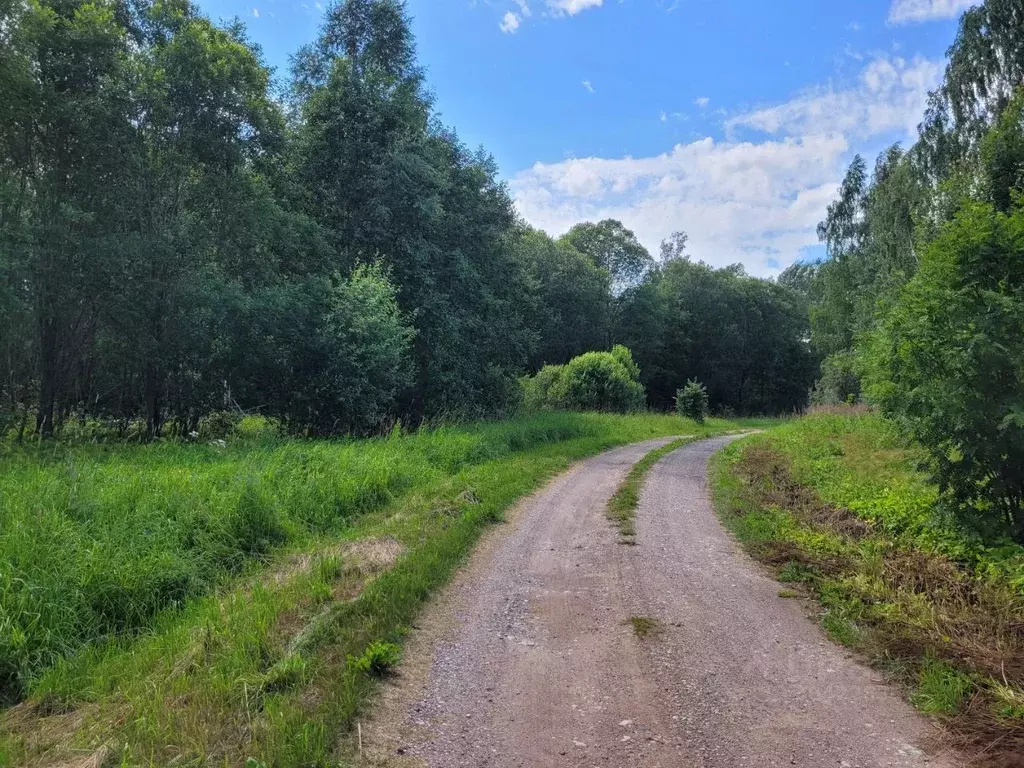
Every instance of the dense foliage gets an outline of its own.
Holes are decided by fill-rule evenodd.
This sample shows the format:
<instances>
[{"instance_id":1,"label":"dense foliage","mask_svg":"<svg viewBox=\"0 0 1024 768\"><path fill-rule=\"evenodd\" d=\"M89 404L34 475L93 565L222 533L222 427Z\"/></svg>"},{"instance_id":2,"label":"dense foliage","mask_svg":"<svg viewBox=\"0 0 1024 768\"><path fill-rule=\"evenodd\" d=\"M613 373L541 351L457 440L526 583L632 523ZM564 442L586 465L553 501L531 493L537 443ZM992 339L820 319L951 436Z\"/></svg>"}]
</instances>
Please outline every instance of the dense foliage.
<instances>
[{"instance_id":1,"label":"dense foliage","mask_svg":"<svg viewBox=\"0 0 1024 768\"><path fill-rule=\"evenodd\" d=\"M1003 215L985 203L967 202L923 253L920 271L901 293L899 301L870 337L865 352L865 370L869 396L933 453L937 478L962 517L998 533L1000 526L1024 542L1024 287L1024 208Z\"/></svg>"},{"instance_id":2,"label":"dense foliage","mask_svg":"<svg viewBox=\"0 0 1024 768\"><path fill-rule=\"evenodd\" d=\"M783 284L749 277L739 264L720 269L677 256L661 263L641 284L623 293L615 338L630 347L636 357L652 406L672 409L676 392L690 378L698 379L707 386L711 407L716 411L777 414L790 413L803 407L816 372L808 341L807 305L798 291Z\"/></svg>"},{"instance_id":3,"label":"dense foliage","mask_svg":"<svg viewBox=\"0 0 1024 768\"><path fill-rule=\"evenodd\" d=\"M918 142L908 151L895 146L881 154L870 176L865 161L856 157L819 231L830 257L818 266L799 265L782 280L800 288L810 301L811 343L823 362L813 399L826 405L868 397L926 448L946 506L964 522L996 535L1008 534L1024 542L1024 417L1024 354L1020 341L1024 332L1024 198L1024 47L1021 43L1024 5L1020 0L988 0L964 13L942 85L931 97Z\"/></svg>"},{"instance_id":4,"label":"dense foliage","mask_svg":"<svg viewBox=\"0 0 1024 768\"><path fill-rule=\"evenodd\" d=\"M802 358L802 332L788 292L736 274L703 277L706 269L684 262L686 236L678 233L663 248L661 267L622 222L580 223L557 241L520 223L491 157L468 149L437 120L416 55L403 0L341 0L328 10L318 39L298 52L284 98L274 97L270 72L240 24L215 26L187 0L31 0L0 3L0 401L0 434L51 436L76 423L99 419L121 436L190 435L211 411L260 412L299 434L371 433L431 417L501 414L517 403L517 377L626 340L636 348L653 404L664 409L688 375L707 380L714 404L743 411L788 410L801 406L807 386L805 365L778 367L785 358ZM722 295L694 306L707 280L729 283ZM760 359L778 339L778 360Z\"/></svg>"},{"instance_id":5,"label":"dense foliage","mask_svg":"<svg viewBox=\"0 0 1024 768\"><path fill-rule=\"evenodd\" d=\"M639 371L629 350L618 344L609 352L589 352L574 358L562 366L546 366L535 376L523 380L524 396L527 407L537 409L612 412L627 413L641 409L645 403L643 387L639 380Z\"/></svg>"}]
</instances>

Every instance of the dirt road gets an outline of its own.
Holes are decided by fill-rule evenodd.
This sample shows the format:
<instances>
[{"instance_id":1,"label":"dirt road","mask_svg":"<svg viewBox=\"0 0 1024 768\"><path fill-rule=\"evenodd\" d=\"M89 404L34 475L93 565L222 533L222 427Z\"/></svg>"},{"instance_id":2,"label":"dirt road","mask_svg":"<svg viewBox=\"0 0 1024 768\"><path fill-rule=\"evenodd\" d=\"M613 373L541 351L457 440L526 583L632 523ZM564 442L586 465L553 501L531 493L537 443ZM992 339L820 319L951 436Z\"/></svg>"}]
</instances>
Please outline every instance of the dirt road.
<instances>
[{"instance_id":1,"label":"dirt road","mask_svg":"<svg viewBox=\"0 0 1024 768\"><path fill-rule=\"evenodd\" d=\"M681 768L881 766L957 766L955 759L925 753L933 729L874 674L827 640L797 602L779 597L780 588L740 551L715 519L707 492L707 460L729 437L688 445L661 461L648 476L637 519L637 547L624 546L603 513L604 505L635 461L665 440L619 449L583 463L525 503L480 547L453 587L432 606L410 642L400 677L385 688L375 719L363 727L363 764L395 766L537 768L547 766ZM630 617L654 618L659 624L645 639L636 636Z\"/></svg>"}]
</instances>

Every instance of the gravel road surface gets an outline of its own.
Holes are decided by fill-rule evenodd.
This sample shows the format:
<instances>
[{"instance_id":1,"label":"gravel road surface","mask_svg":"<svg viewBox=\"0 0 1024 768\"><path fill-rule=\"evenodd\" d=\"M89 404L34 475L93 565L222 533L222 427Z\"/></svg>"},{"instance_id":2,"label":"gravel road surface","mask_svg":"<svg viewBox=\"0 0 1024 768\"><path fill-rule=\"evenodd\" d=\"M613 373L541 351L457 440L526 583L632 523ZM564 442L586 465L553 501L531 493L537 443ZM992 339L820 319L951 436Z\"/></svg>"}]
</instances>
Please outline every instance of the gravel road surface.
<instances>
[{"instance_id":1,"label":"gravel road surface","mask_svg":"<svg viewBox=\"0 0 1024 768\"><path fill-rule=\"evenodd\" d=\"M584 462L520 505L504 524L487 536L455 583L431 605L409 641L400 676L384 687L372 719L362 725L362 765L429 768L541 768L547 766L677 768L882 766L955 768L961 761L929 750L937 732L873 672L826 639L800 602L779 597L780 586L745 556L717 521L707 494L708 458L733 437L693 443L664 458L648 475L637 517L637 546L624 546L603 508L634 462L666 440L625 447ZM658 624L646 638L636 637L631 617L653 618Z\"/></svg>"}]
</instances>

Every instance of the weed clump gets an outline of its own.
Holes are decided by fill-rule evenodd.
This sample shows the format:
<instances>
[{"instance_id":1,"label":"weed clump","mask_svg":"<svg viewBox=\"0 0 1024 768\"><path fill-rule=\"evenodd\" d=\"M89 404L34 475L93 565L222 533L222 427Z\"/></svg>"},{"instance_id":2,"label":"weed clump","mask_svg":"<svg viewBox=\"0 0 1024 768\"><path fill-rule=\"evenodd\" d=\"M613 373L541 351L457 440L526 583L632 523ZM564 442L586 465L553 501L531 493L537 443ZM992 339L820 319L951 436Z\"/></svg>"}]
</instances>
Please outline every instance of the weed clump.
<instances>
[{"instance_id":1,"label":"weed clump","mask_svg":"<svg viewBox=\"0 0 1024 768\"><path fill-rule=\"evenodd\" d=\"M356 670L378 678L388 676L401 660L401 649L397 644L381 641L375 641L369 645L362 655L350 660L352 667Z\"/></svg>"},{"instance_id":2,"label":"weed clump","mask_svg":"<svg viewBox=\"0 0 1024 768\"><path fill-rule=\"evenodd\" d=\"M646 639L650 637L655 636L663 630L663 624L658 620L650 617L642 616L632 616L625 622L632 626L635 636L641 639Z\"/></svg>"}]
</instances>

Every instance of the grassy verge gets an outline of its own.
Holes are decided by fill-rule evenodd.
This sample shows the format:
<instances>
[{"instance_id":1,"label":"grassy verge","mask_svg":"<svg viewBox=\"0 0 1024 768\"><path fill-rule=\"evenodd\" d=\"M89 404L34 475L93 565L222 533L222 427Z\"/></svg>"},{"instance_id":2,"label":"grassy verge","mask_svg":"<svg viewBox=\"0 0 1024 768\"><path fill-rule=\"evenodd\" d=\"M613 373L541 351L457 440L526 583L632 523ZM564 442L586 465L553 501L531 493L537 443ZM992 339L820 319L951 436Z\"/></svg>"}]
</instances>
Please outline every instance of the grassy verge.
<instances>
[{"instance_id":1,"label":"grassy verge","mask_svg":"<svg viewBox=\"0 0 1024 768\"><path fill-rule=\"evenodd\" d=\"M699 438L695 436L686 436L673 441L660 448L650 451L632 468L619 488L609 501L606 510L607 516L615 523L623 537L624 543L635 543L635 533L634 520L644 479L652 467L665 456L683 446Z\"/></svg>"},{"instance_id":2,"label":"grassy verge","mask_svg":"<svg viewBox=\"0 0 1024 768\"><path fill-rule=\"evenodd\" d=\"M4 570L17 567L20 600L5 603L0 628L8 645L2 658L17 669L27 699L0 716L0 766L45 765L106 747L121 765L256 765L293 766L334 765L339 738L351 725L428 595L448 581L484 529L516 501L577 460L617 445L694 430L696 426L670 416L548 415L373 441L236 443L223 448L176 445L11 454L0 473L3 496L0 560ZM187 588L151 594L161 572L181 573L193 574ZM104 605L137 600L128 623L105 623ZM47 628L32 628L32 615L46 616ZM709 426L716 432L738 426L723 421ZM72 607L87 619L65 619Z\"/></svg>"},{"instance_id":3,"label":"grassy verge","mask_svg":"<svg viewBox=\"0 0 1024 768\"><path fill-rule=\"evenodd\" d=\"M877 417L833 415L801 419L724 449L713 461L712 482L719 513L752 555L774 569L789 596L801 593L820 602L822 625L833 639L857 650L904 686L913 705L943 721L958 743L983 753L983 764L1006 766L1024 750L1024 550L1011 544L990 545L960 531L937 512L937 491L917 468L920 457L893 436Z\"/></svg>"}]
</instances>

